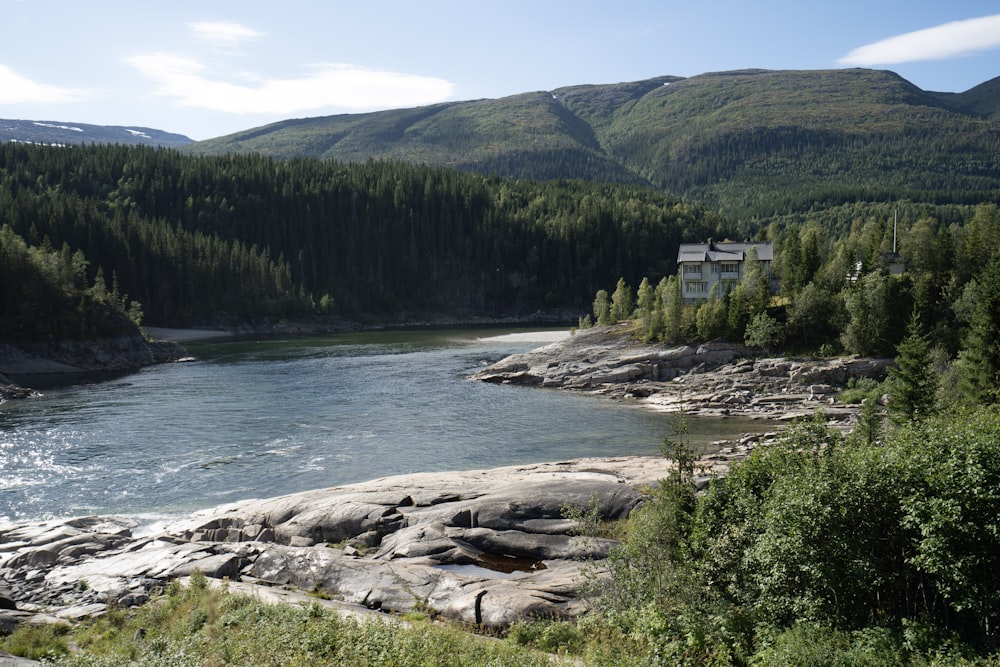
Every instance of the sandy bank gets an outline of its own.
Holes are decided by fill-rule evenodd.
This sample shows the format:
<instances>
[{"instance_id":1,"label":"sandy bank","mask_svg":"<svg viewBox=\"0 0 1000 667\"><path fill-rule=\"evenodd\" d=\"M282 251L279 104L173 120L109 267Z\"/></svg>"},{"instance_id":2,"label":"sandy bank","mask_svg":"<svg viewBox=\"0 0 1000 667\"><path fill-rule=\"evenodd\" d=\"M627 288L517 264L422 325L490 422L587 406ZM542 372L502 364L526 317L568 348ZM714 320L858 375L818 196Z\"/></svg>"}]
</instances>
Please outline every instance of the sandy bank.
<instances>
[{"instance_id":1,"label":"sandy bank","mask_svg":"<svg viewBox=\"0 0 1000 667\"><path fill-rule=\"evenodd\" d=\"M514 333L480 338L481 341L494 342L539 343L552 343L564 340L570 337L571 333L569 330L555 330L551 331L541 331Z\"/></svg>"}]
</instances>

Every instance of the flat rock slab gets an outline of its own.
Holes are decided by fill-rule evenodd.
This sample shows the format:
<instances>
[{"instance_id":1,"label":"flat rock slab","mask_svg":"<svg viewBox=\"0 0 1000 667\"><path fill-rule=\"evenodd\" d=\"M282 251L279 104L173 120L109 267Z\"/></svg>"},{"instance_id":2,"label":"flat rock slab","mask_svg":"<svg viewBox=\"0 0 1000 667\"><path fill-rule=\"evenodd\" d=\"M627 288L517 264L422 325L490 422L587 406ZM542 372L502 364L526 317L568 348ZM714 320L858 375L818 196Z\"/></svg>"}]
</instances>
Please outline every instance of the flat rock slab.
<instances>
[{"instance_id":1,"label":"flat rock slab","mask_svg":"<svg viewBox=\"0 0 1000 667\"><path fill-rule=\"evenodd\" d=\"M398 612L421 609L470 624L500 627L530 616L572 617L584 610L576 592L584 581L584 563L600 563L615 543L611 540L577 535L575 522L566 518L568 507L594 511L604 520L624 519L643 501L642 489L669 474L670 464L658 456L575 460L483 470L405 475L268 499L234 503L170 523L159 534L136 536L136 521L117 517L91 517L10 525L0 530L0 585L12 619L42 611L73 620L102 614L109 606L141 604L167 583L199 571L210 578L233 582L274 599L276 590L319 591L350 608Z\"/></svg>"},{"instance_id":2,"label":"flat rock slab","mask_svg":"<svg viewBox=\"0 0 1000 667\"><path fill-rule=\"evenodd\" d=\"M820 414L830 422L846 424L857 418L858 406L837 404L836 393L853 378L883 378L893 360L850 357L823 359L765 358L758 349L719 341L687 345L672 345L639 342L630 334L628 324L579 330L572 336L528 352L512 355L475 373L472 379L486 382L568 389L635 401L650 409L714 417L737 416L783 421Z\"/></svg>"}]
</instances>

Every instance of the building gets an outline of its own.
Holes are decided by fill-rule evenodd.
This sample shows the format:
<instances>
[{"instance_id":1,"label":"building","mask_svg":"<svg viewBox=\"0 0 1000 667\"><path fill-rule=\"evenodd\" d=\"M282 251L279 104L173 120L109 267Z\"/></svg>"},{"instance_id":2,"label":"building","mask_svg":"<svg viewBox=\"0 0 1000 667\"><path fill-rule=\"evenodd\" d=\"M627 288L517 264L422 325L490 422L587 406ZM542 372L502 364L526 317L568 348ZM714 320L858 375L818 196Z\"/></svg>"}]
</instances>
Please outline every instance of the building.
<instances>
[{"instance_id":1,"label":"building","mask_svg":"<svg viewBox=\"0 0 1000 667\"><path fill-rule=\"evenodd\" d=\"M744 275L746 254L752 248L756 248L758 259L763 265L773 293L776 287L771 273L771 265L774 254L772 242L717 243L710 239L707 243L681 244L678 251L677 261L682 297L688 301L706 299L712 291L714 286L719 285L717 294L721 295L729 292Z\"/></svg>"}]
</instances>

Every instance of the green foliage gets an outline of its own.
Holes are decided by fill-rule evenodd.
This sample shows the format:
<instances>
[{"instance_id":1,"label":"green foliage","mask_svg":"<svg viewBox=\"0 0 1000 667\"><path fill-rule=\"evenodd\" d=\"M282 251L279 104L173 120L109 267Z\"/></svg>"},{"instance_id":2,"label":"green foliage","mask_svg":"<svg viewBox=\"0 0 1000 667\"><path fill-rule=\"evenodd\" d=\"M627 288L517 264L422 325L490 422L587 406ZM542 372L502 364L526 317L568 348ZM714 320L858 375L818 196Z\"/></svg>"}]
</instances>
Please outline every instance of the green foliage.
<instances>
[{"instance_id":1,"label":"green foliage","mask_svg":"<svg viewBox=\"0 0 1000 667\"><path fill-rule=\"evenodd\" d=\"M729 295L728 302L727 323L730 335L734 340L741 341L750 322L767 308L770 298L770 289L767 274L762 263L758 258L756 247L752 247L747 251L743 265L743 276Z\"/></svg>"},{"instance_id":2,"label":"green foliage","mask_svg":"<svg viewBox=\"0 0 1000 667\"><path fill-rule=\"evenodd\" d=\"M648 278L644 277L637 291L637 304L635 314L636 333L641 340L648 342L659 336L663 328L663 309L656 290L651 285Z\"/></svg>"},{"instance_id":3,"label":"green foliage","mask_svg":"<svg viewBox=\"0 0 1000 667\"><path fill-rule=\"evenodd\" d=\"M585 644L584 635L575 623L562 621L523 620L515 623L509 628L507 636L509 640L520 646L526 646L551 653L570 654L580 654Z\"/></svg>"},{"instance_id":4,"label":"green foliage","mask_svg":"<svg viewBox=\"0 0 1000 667\"><path fill-rule=\"evenodd\" d=\"M964 341L959 360L959 365L963 394L970 403L1000 404L1000 254L994 256L981 275L975 289L975 304L969 328Z\"/></svg>"},{"instance_id":5,"label":"green foliage","mask_svg":"<svg viewBox=\"0 0 1000 667\"><path fill-rule=\"evenodd\" d=\"M842 336L842 343L849 352L862 355L877 355L885 353L889 345L889 304L890 294L887 277L877 271L863 276L856 284L846 291L845 304L849 320Z\"/></svg>"},{"instance_id":6,"label":"green foliage","mask_svg":"<svg viewBox=\"0 0 1000 667\"><path fill-rule=\"evenodd\" d=\"M624 278L619 278L616 288L611 297L610 318L612 323L619 322L631 319L635 308L635 303L631 287L626 282Z\"/></svg>"},{"instance_id":7,"label":"green foliage","mask_svg":"<svg viewBox=\"0 0 1000 667\"><path fill-rule=\"evenodd\" d=\"M597 325L604 326L615 323L612 318L611 303L608 294L606 290L598 290L593 301L593 312Z\"/></svg>"},{"instance_id":8,"label":"green foliage","mask_svg":"<svg viewBox=\"0 0 1000 667\"><path fill-rule=\"evenodd\" d=\"M183 150L208 154L261 153L284 159L306 156L354 163L388 159L450 167L517 178L551 179L560 178L646 184L702 202L750 225L774 215L824 210L846 204L908 200L933 205L995 200L1000 142L995 111L996 91L987 84L977 91L946 95L922 91L891 72L855 69L819 71L778 71L748 70L707 74L683 79L667 77L611 85L577 86L498 99L455 102L421 108L288 121L191 145ZM803 263L806 267L807 239L802 236ZM805 285L805 274L790 279Z\"/></svg>"},{"instance_id":9,"label":"green foliage","mask_svg":"<svg viewBox=\"0 0 1000 667\"><path fill-rule=\"evenodd\" d=\"M697 306L695 318L697 335L700 340L711 340L723 337L726 332L728 308L727 299L718 297L714 287L712 292L707 300Z\"/></svg>"},{"instance_id":10,"label":"green foliage","mask_svg":"<svg viewBox=\"0 0 1000 667\"><path fill-rule=\"evenodd\" d=\"M64 279L100 298L117 290L141 304L145 319L160 325L273 321L278 319L340 316L394 319L401 312L498 315L573 308L585 310L596 287L620 278L637 285L644 274L657 280L673 271L678 243L718 233L721 220L701 207L639 187L567 182L509 181L446 169L381 162L348 165L314 160L278 161L255 154L199 158L144 147L96 146L61 148L7 144L0 146L0 217L28 246L58 248ZM10 270L20 279L24 266L20 263Z\"/></svg>"},{"instance_id":11,"label":"green foliage","mask_svg":"<svg viewBox=\"0 0 1000 667\"><path fill-rule=\"evenodd\" d=\"M679 342L682 338L684 328L684 313L683 300L681 292L681 285L676 275L672 275L659 283L657 290L662 310L662 331L659 337L670 342Z\"/></svg>"},{"instance_id":12,"label":"green foliage","mask_svg":"<svg viewBox=\"0 0 1000 667\"><path fill-rule=\"evenodd\" d=\"M0 340L41 341L67 339L89 339L113 336L134 331L136 326L132 318L141 313L141 307L113 291L109 292L100 270L92 287L85 287L85 273L88 262L80 251L71 254L67 245L60 251L53 251L48 243L32 248L6 224L0 227Z\"/></svg>"},{"instance_id":13,"label":"green foliage","mask_svg":"<svg viewBox=\"0 0 1000 667\"><path fill-rule=\"evenodd\" d=\"M907 667L914 664L910 655L903 648L898 638L890 631L884 628L873 628L849 632L837 630L809 623L800 623L780 633L755 655L751 665L762 667L774 665L821 665L825 667Z\"/></svg>"},{"instance_id":14,"label":"green foliage","mask_svg":"<svg viewBox=\"0 0 1000 667\"><path fill-rule=\"evenodd\" d=\"M931 415L921 422L881 430L878 439L843 435L817 420L794 425L777 445L758 449L706 495L696 497L682 474L664 481L631 519L627 539L609 561L610 577L587 626L606 628L604 641L626 646L652 664L995 665L991 656L1000 644L995 628L1000 607L1000 575L993 566L1000 540L1000 417L986 408L953 416ZM623 664L594 649L602 658L597 664Z\"/></svg>"},{"instance_id":15,"label":"green foliage","mask_svg":"<svg viewBox=\"0 0 1000 667\"><path fill-rule=\"evenodd\" d=\"M929 343L921 331L918 314L915 309L907 329L907 337L898 345L895 365L889 369L890 380L888 384L889 414L896 422L904 422L920 420L933 413L935 409L937 386L937 372L934 366Z\"/></svg>"},{"instance_id":16,"label":"green foliage","mask_svg":"<svg viewBox=\"0 0 1000 667\"><path fill-rule=\"evenodd\" d=\"M960 413L953 419L929 419L926 424L908 426L899 434L899 443L912 455L905 463L907 473L920 478L921 486L902 498L904 525L918 535L911 564L929 579L930 589L943 609L934 611L944 617L950 612L951 627L963 633L995 644L1000 603L1000 575L995 566L995 555L1000 547L1000 419L993 410L986 408L974 412Z\"/></svg>"},{"instance_id":17,"label":"green foliage","mask_svg":"<svg viewBox=\"0 0 1000 667\"><path fill-rule=\"evenodd\" d=\"M443 665L488 665L511 664L537 666L552 664L548 654L512 643L486 640L450 627L423 623L408 627L391 619L359 620L325 608L316 602L300 606L267 604L255 598L209 587L173 587L163 596L129 613L96 619L90 624L64 628L64 643L72 641L80 645L82 652L55 658L50 664L67 667L108 667L120 665L184 666L217 665ZM551 630L542 629L543 645L561 651L573 641L574 629L554 626Z\"/></svg>"},{"instance_id":18,"label":"green foliage","mask_svg":"<svg viewBox=\"0 0 1000 667\"><path fill-rule=\"evenodd\" d=\"M785 338L784 329L780 322L771 317L765 312L757 313L747 326L744 338L745 344L752 347L759 347L771 353L781 346Z\"/></svg>"},{"instance_id":19,"label":"green foliage","mask_svg":"<svg viewBox=\"0 0 1000 667\"><path fill-rule=\"evenodd\" d=\"M69 648L67 638L70 632L70 626L65 623L49 623L40 625L22 625L7 637L0 638L0 651L34 660L46 659L50 660L69 654Z\"/></svg>"},{"instance_id":20,"label":"green foliage","mask_svg":"<svg viewBox=\"0 0 1000 667\"><path fill-rule=\"evenodd\" d=\"M786 332L791 342L811 348L833 343L842 329L847 314L843 311L843 303L838 294L832 293L813 282L808 282L792 299L792 304L787 313L787 323Z\"/></svg>"}]
</instances>

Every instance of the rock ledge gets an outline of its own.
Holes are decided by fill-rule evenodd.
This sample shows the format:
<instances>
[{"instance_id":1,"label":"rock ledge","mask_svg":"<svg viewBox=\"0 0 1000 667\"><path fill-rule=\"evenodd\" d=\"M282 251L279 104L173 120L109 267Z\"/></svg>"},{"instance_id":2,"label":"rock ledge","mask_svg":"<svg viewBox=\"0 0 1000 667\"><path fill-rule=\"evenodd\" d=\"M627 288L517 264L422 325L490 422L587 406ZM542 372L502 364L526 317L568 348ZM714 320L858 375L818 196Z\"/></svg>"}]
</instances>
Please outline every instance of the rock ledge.
<instances>
[{"instance_id":1,"label":"rock ledge","mask_svg":"<svg viewBox=\"0 0 1000 667\"><path fill-rule=\"evenodd\" d=\"M584 609L576 591L584 581L583 562L605 559L613 540L575 535L573 522L565 519L565 506L588 507L595 499L602 519L623 519L644 500L642 489L668 474L669 463L658 456L578 460L462 472L412 474L262 500L245 501L202 512L147 534L133 518L89 517L0 526L0 608L0 624L22 623L26 617L73 619L100 614L110 605L127 606L143 603L170 580L190 575L196 568L214 580L226 578L243 589L272 597L275 590L321 591L342 605L362 611L404 612L416 608L433 610L445 618L486 627L502 627L527 616L572 617Z\"/></svg>"},{"instance_id":2,"label":"rock ledge","mask_svg":"<svg viewBox=\"0 0 1000 667\"><path fill-rule=\"evenodd\" d=\"M759 350L718 341L695 345L642 344L630 336L627 325L580 330L564 340L524 353L512 355L473 374L472 380L566 389L637 401L652 409L718 417L739 416L775 420L788 420L820 414L831 422L851 423L859 407L838 403L835 396L851 378L883 378L893 360L850 357L828 359L762 358Z\"/></svg>"}]
</instances>

